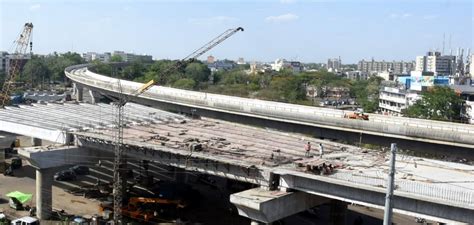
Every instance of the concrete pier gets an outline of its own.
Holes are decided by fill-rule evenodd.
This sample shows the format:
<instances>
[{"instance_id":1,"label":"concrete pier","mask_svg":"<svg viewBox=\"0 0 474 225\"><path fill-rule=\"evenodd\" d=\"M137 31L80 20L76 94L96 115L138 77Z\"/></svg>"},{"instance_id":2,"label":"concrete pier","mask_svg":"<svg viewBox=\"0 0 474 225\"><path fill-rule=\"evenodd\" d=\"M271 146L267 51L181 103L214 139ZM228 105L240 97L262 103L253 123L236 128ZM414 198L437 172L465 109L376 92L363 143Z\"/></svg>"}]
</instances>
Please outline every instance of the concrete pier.
<instances>
[{"instance_id":1,"label":"concrete pier","mask_svg":"<svg viewBox=\"0 0 474 225\"><path fill-rule=\"evenodd\" d=\"M82 102L83 100L83 87L78 85L75 85L75 91L74 91L76 98L77 101Z\"/></svg>"},{"instance_id":2,"label":"concrete pier","mask_svg":"<svg viewBox=\"0 0 474 225\"><path fill-rule=\"evenodd\" d=\"M174 178L177 183L187 183L188 181L188 174L186 170L179 168L174 168L173 173Z\"/></svg>"},{"instance_id":3,"label":"concrete pier","mask_svg":"<svg viewBox=\"0 0 474 225\"><path fill-rule=\"evenodd\" d=\"M37 217L40 219L47 219L51 216L52 212L52 192L53 172L51 169L36 169L36 197Z\"/></svg>"},{"instance_id":4,"label":"concrete pier","mask_svg":"<svg viewBox=\"0 0 474 225\"><path fill-rule=\"evenodd\" d=\"M252 220L252 224L257 224L261 223L268 224L313 207L327 202L328 199L314 195L302 192L269 191L262 188L256 188L233 194L230 197L230 201L237 207L239 214Z\"/></svg>"},{"instance_id":5,"label":"concrete pier","mask_svg":"<svg viewBox=\"0 0 474 225\"><path fill-rule=\"evenodd\" d=\"M99 101L99 97L100 97L99 93L96 92L91 90L88 90L88 92L90 96L91 100L90 101L91 104L95 104Z\"/></svg>"},{"instance_id":6,"label":"concrete pier","mask_svg":"<svg viewBox=\"0 0 474 225\"><path fill-rule=\"evenodd\" d=\"M347 204L347 203L337 200L331 200L330 207L330 212L331 224L334 225L344 225L346 224Z\"/></svg>"}]
</instances>

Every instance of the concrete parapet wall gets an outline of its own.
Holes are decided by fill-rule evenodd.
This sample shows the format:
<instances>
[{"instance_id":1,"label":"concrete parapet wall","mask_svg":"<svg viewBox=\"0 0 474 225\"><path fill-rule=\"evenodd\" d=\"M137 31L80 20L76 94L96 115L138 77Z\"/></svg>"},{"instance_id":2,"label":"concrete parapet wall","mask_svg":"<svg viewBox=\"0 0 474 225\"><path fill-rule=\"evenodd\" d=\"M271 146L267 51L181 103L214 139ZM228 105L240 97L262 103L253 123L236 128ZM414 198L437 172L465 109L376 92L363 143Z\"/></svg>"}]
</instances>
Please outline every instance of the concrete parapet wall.
<instances>
[{"instance_id":1,"label":"concrete parapet wall","mask_svg":"<svg viewBox=\"0 0 474 225\"><path fill-rule=\"evenodd\" d=\"M434 143L447 144L471 148L474 146L474 125L461 124L405 118L382 116L370 113L370 121L344 119L344 111L340 110L328 109L252 99L190 91L158 86L154 86L139 97L142 98L199 108L258 117L264 117L271 120L280 120L297 123L308 123L314 126L382 136L394 136L401 138ZM74 81L103 91L119 93L119 90L116 79L89 72L83 65L65 69L66 75ZM121 85L125 94L131 94L143 84L140 83L122 80Z\"/></svg>"},{"instance_id":2,"label":"concrete parapet wall","mask_svg":"<svg viewBox=\"0 0 474 225\"><path fill-rule=\"evenodd\" d=\"M329 198L366 206L378 208L383 208L385 203L385 189L365 185L352 182L343 181L339 181L325 177L318 177L310 175L301 175L291 173L279 172L280 176L280 182L282 187L289 188L295 190L306 192ZM460 222L474 223L474 206L466 204L455 204L448 201L438 200L427 197L405 193L396 192L393 199L394 211L404 214L412 215L443 222L459 221Z\"/></svg>"}]
</instances>

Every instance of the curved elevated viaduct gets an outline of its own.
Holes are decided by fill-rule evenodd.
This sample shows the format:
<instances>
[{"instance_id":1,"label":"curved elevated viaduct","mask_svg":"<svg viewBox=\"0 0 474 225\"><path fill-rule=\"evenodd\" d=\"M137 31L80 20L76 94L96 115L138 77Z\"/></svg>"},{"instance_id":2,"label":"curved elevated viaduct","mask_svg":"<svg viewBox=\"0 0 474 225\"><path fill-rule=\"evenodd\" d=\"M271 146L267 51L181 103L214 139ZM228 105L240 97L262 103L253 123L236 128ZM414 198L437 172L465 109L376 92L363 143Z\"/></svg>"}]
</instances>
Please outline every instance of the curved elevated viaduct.
<instances>
[{"instance_id":1,"label":"curved elevated viaduct","mask_svg":"<svg viewBox=\"0 0 474 225\"><path fill-rule=\"evenodd\" d=\"M399 148L436 153L455 155L462 157L473 158L471 152L474 147L474 125L445 122L370 114L368 121L347 119L343 118L345 111L260 100L191 91L159 86L154 86L141 96L135 97L129 95L143 85L141 83L122 80L121 82L123 93L129 96L131 101L151 106L157 106L164 109L176 112L181 112L206 116L244 123L296 132L306 133L316 137L348 141L352 143L367 143L388 146L390 142L397 142ZM65 70L66 76L75 83L77 90L81 90L85 87L90 90L92 97L98 94L117 96L119 92L117 79L98 74L88 70L88 65L78 65L70 67ZM77 94L83 91L76 91Z\"/></svg>"}]
</instances>

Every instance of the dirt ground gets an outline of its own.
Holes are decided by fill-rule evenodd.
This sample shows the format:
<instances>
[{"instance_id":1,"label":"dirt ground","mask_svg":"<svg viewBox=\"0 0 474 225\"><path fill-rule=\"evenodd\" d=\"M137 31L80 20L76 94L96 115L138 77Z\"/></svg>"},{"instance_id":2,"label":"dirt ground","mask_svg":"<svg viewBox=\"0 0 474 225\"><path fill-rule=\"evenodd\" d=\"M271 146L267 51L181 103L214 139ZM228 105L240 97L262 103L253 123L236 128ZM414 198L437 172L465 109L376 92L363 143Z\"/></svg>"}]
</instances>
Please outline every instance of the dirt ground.
<instances>
[{"instance_id":1,"label":"dirt ground","mask_svg":"<svg viewBox=\"0 0 474 225\"><path fill-rule=\"evenodd\" d=\"M15 191L19 191L33 194L32 200L24 204L34 206L36 205L35 184L35 169L29 165L24 159L23 161L23 167L14 171L14 177L6 176L0 173L0 211L3 211L7 215L14 217L18 217L27 215L28 211L16 211L8 206L8 199L5 195L10 192ZM53 190L53 209L59 210L63 209L67 212L73 212L78 215L89 215L98 214L98 202L94 200L84 198L80 196L75 196L64 191L64 189L60 188L56 185L53 185L52 192Z\"/></svg>"}]
</instances>

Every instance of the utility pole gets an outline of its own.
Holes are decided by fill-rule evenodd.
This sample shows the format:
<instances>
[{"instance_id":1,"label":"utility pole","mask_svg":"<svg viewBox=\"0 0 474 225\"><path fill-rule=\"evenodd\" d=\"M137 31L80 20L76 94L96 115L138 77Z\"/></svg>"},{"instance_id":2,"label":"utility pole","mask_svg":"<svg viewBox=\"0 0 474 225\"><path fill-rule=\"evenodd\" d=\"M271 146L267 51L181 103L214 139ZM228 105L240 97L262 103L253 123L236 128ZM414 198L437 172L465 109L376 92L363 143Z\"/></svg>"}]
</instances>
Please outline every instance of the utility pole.
<instances>
[{"instance_id":1,"label":"utility pole","mask_svg":"<svg viewBox=\"0 0 474 225\"><path fill-rule=\"evenodd\" d=\"M391 144L391 149L390 154L391 152L390 163L390 167L388 181L387 190L385 202L385 206L384 217L383 225L391 225L392 223L392 211L393 205L392 200L394 188L395 171L396 151L397 147L395 142Z\"/></svg>"}]
</instances>

